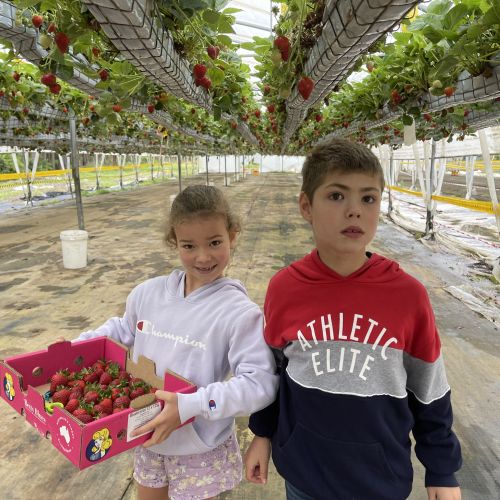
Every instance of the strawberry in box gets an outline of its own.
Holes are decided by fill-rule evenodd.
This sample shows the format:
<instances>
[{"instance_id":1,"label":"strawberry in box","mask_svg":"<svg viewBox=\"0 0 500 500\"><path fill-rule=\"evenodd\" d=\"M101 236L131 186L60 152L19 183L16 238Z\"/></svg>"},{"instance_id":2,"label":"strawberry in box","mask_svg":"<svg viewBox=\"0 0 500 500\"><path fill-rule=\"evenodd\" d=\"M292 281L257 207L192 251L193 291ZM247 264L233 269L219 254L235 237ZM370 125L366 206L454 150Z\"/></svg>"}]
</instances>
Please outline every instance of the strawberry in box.
<instances>
[{"instance_id":1,"label":"strawberry in box","mask_svg":"<svg viewBox=\"0 0 500 500\"><path fill-rule=\"evenodd\" d=\"M131 359L126 348L109 338L100 337L94 339L75 342L61 342L50 345L46 350L15 356L0 362L1 396L9 404L43 435L51 439L52 444L78 467L82 469L143 443L150 437L151 433L133 438L131 432L153 418L161 411L162 404L148 391L152 387L163 387L166 391L189 393L196 391L196 386L173 372L166 372L163 380L156 376L154 362L142 356L135 364Z\"/></svg>"}]
</instances>

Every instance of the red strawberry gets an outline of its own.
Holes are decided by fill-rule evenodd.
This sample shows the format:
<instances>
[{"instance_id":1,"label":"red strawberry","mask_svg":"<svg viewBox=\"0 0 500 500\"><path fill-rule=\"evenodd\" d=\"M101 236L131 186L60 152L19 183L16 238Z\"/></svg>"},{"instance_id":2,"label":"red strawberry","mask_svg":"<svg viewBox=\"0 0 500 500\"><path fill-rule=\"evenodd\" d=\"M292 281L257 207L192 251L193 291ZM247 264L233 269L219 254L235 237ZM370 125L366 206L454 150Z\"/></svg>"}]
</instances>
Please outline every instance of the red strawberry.
<instances>
[{"instance_id":1,"label":"red strawberry","mask_svg":"<svg viewBox=\"0 0 500 500\"><path fill-rule=\"evenodd\" d=\"M425 113L424 112L423 117L426 121L432 121L432 115L428 114L430 113Z\"/></svg>"},{"instance_id":2,"label":"red strawberry","mask_svg":"<svg viewBox=\"0 0 500 500\"><path fill-rule=\"evenodd\" d=\"M130 398L127 396L121 396L117 398L116 398L114 402L113 403L113 408L128 408L130 404Z\"/></svg>"},{"instance_id":3,"label":"red strawberry","mask_svg":"<svg viewBox=\"0 0 500 500\"><path fill-rule=\"evenodd\" d=\"M200 79L195 80L195 82L197 81L199 85L203 87L208 90L209 90L212 84L211 80L205 76Z\"/></svg>"},{"instance_id":4,"label":"red strawberry","mask_svg":"<svg viewBox=\"0 0 500 500\"><path fill-rule=\"evenodd\" d=\"M103 398L99 404L103 407L109 409L110 413L113 407L113 402L111 398Z\"/></svg>"},{"instance_id":5,"label":"red strawberry","mask_svg":"<svg viewBox=\"0 0 500 500\"><path fill-rule=\"evenodd\" d=\"M114 387L111 392L111 396L113 400L115 400L122 395L122 392L120 388L116 387Z\"/></svg>"},{"instance_id":6,"label":"red strawberry","mask_svg":"<svg viewBox=\"0 0 500 500\"><path fill-rule=\"evenodd\" d=\"M271 104L267 106L267 109L269 113L274 113L275 111L275 105L273 104Z\"/></svg>"},{"instance_id":7,"label":"red strawberry","mask_svg":"<svg viewBox=\"0 0 500 500\"><path fill-rule=\"evenodd\" d=\"M99 383L102 385L109 385L112 381L113 380L111 375L109 373L105 372L100 376Z\"/></svg>"},{"instance_id":8,"label":"red strawberry","mask_svg":"<svg viewBox=\"0 0 500 500\"><path fill-rule=\"evenodd\" d=\"M195 79L201 80L206 75L207 69L206 65L202 64L196 64L193 68L193 73L195 77Z\"/></svg>"},{"instance_id":9,"label":"red strawberry","mask_svg":"<svg viewBox=\"0 0 500 500\"><path fill-rule=\"evenodd\" d=\"M289 57L289 51L290 49L286 48L288 49L284 49L279 53L281 53L281 57L282 61L288 61Z\"/></svg>"},{"instance_id":10,"label":"red strawberry","mask_svg":"<svg viewBox=\"0 0 500 500\"><path fill-rule=\"evenodd\" d=\"M264 84L263 91L264 95L266 95L270 93L271 89L270 85L266 84L265 86Z\"/></svg>"},{"instance_id":11,"label":"red strawberry","mask_svg":"<svg viewBox=\"0 0 500 500\"><path fill-rule=\"evenodd\" d=\"M96 404L93 408L94 415L98 418L107 416L111 414L112 413L112 409L110 408L106 408L99 404Z\"/></svg>"},{"instance_id":12,"label":"red strawberry","mask_svg":"<svg viewBox=\"0 0 500 500\"><path fill-rule=\"evenodd\" d=\"M61 90L61 85L57 83L54 83L56 84L50 86L49 89L51 93L55 94L59 94Z\"/></svg>"},{"instance_id":13,"label":"red strawberry","mask_svg":"<svg viewBox=\"0 0 500 500\"><path fill-rule=\"evenodd\" d=\"M71 396L68 402L65 406L65 408L69 413L73 413L74 411L80 407L80 404L78 400L79 399L71 398Z\"/></svg>"},{"instance_id":14,"label":"red strawberry","mask_svg":"<svg viewBox=\"0 0 500 500\"><path fill-rule=\"evenodd\" d=\"M70 396L71 392L67 389L61 389L63 390L56 391L52 396L52 401L55 402L59 402L65 405L67 404L70 398Z\"/></svg>"},{"instance_id":15,"label":"red strawberry","mask_svg":"<svg viewBox=\"0 0 500 500\"><path fill-rule=\"evenodd\" d=\"M49 87L56 84L57 83L55 75L51 73L47 73L43 75L42 74L41 80L40 78L41 83Z\"/></svg>"},{"instance_id":16,"label":"red strawberry","mask_svg":"<svg viewBox=\"0 0 500 500\"><path fill-rule=\"evenodd\" d=\"M121 105L117 104L116 104L112 106L113 111L116 111L114 112L119 113L122 109Z\"/></svg>"},{"instance_id":17,"label":"red strawberry","mask_svg":"<svg viewBox=\"0 0 500 500\"><path fill-rule=\"evenodd\" d=\"M395 89L394 88L391 92L391 98L394 104L399 104L402 98L399 92Z\"/></svg>"},{"instance_id":18,"label":"red strawberry","mask_svg":"<svg viewBox=\"0 0 500 500\"><path fill-rule=\"evenodd\" d=\"M52 33L56 32L57 28L55 24L54 23L50 23L47 29L48 33Z\"/></svg>"},{"instance_id":19,"label":"red strawberry","mask_svg":"<svg viewBox=\"0 0 500 500\"><path fill-rule=\"evenodd\" d=\"M83 391L82 389L78 387L74 387L71 391L70 398L68 399L79 399L79 398L83 397Z\"/></svg>"},{"instance_id":20,"label":"red strawberry","mask_svg":"<svg viewBox=\"0 0 500 500\"><path fill-rule=\"evenodd\" d=\"M258 109L254 111L254 113L255 117L260 118L261 114L261 111Z\"/></svg>"},{"instance_id":21,"label":"red strawberry","mask_svg":"<svg viewBox=\"0 0 500 500\"><path fill-rule=\"evenodd\" d=\"M100 56L101 51L98 47L94 47L92 48L92 52L94 56L95 58L96 56L96 58Z\"/></svg>"},{"instance_id":22,"label":"red strawberry","mask_svg":"<svg viewBox=\"0 0 500 500\"><path fill-rule=\"evenodd\" d=\"M87 392L84 397L84 401L87 403L97 403L99 399L99 395L96 391L92 391Z\"/></svg>"},{"instance_id":23,"label":"red strawberry","mask_svg":"<svg viewBox=\"0 0 500 500\"><path fill-rule=\"evenodd\" d=\"M68 36L63 32L57 32L54 37L54 40L60 52L64 54L68 51L69 43L70 45L70 40Z\"/></svg>"},{"instance_id":24,"label":"red strawberry","mask_svg":"<svg viewBox=\"0 0 500 500\"><path fill-rule=\"evenodd\" d=\"M105 81L107 80L109 76L109 72L105 69L101 69L98 73L99 77L100 77L101 81Z\"/></svg>"},{"instance_id":25,"label":"red strawberry","mask_svg":"<svg viewBox=\"0 0 500 500\"><path fill-rule=\"evenodd\" d=\"M322 115L320 114L316 114L315 117L316 122L321 122L322 120Z\"/></svg>"},{"instance_id":26,"label":"red strawberry","mask_svg":"<svg viewBox=\"0 0 500 500\"><path fill-rule=\"evenodd\" d=\"M69 381L67 385L70 387L79 388L83 390L85 386L85 382L82 380L80 379L77 379Z\"/></svg>"},{"instance_id":27,"label":"red strawberry","mask_svg":"<svg viewBox=\"0 0 500 500\"><path fill-rule=\"evenodd\" d=\"M13 79L17 82L18 82L21 76L17 71L14 71L12 74Z\"/></svg>"},{"instance_id":28,"label":"red strawberry","mask_svg":"<svg viewBox=\"0 0 500 500\"><path fill-rule=\"evenodd\" d=\"M73 413L73 417L74 416L83 423L89 423L93 421L94 420L92 416L87 413L87 411L81 408L77 408Z\"/></svg>"},{"instance_id":29,"label":"red strawberry","mask_svg":"<svg viewBox=\"0 0 500 500\"><path fill-rule=\"evenodd\" d=\"M444 88L444 94L448 97L452 96L453 95L455 91L454 87L449 86Z\"/></svg>"},{"instance_id":30,"label":"red strawberry","mask_svg":"<svg viewBox=\"0 0 500 500\"><path fill-rule=\"evenodd\" d=\"M278 36L274 41L274 45L281 53L285 50L289 50L290 48L290 43L287 37L283 36Z\"/></svg>"},{"instance_id":31,"label":"red strawberry","mask_svg":"<svg viewBox=\"0 0 500 500\"><path fill-rule=\"evenodd\" d=\"M40 15L33 15L32 18L32 23L35 28L39 29L43 23L44 20L42 16Z\"/></svg>"},{"instance_id":32,"label":"red strawberry","mask_svg":"<svg viewBox=\"0 0 500 500\"><path fill-rule=\"evenodd\" d=\"M215 60L218 57L220 50L218 46L211 46L207 47L207 53L211 59Z\"/></svg>"},{"instance_id":33,"label":"red strawberry","mask_svg":"<svg viewBox=\"0 0 500 500\"><path fill-rule=\"evenodd\" d=\"M85 383L85 384L89 384L94 383L98 381L100 377L100 375L98 372L92 371L83 376L85 377L83 379Z\"/></svg>"},{"instance_id":34,"label":"red strawberry","mask_svg":"<svg viewBox=\"0 0 500 500\"><path fill-rule=\"evenodd\" d=\"M153 104L149 104L147 107L147 109L149 113L153 113L155 110L155 106Z\"/></svg>"},{"instance_id":35,"label":"red strawberry","mask_svg":"<svg viewBox=\"0 0 500 500\"><path fill-rule=\"evenodd\" d=\"M119 373L118 378L121 380L125 380L129 381L131 379L131 375L126 371L125 370L121 370Z\"/></svg>"},{"instance_id":36,"label":"red strawberry","mask_svg":"<svg viewBox=\"0 0 500 500\"><path fill-rule=\"evenodd\" d=\"M131 391L130 395L130 399L132 400L146 393L145 389L142 387L137 387Z\"/></svg>"},{"instance_id":37,"label":"red strawberry","mask_svg":"<svg viewBox=\"0 0 500 500\"><path fill-rule=\"evenodd\" d=\"M66 375L61 371L60 371L58 372L57 372L51 377L50 382L50 392L54 394L57 390L57 386L64 386L68 383L68 379Z\"/></svg>"},{"instance_id":38,"label":"red strawberry","mask_svg":"<svg viewBox=\"0 0 500 500\"><path fill-rule=\"evenodd\" d=\"M300 93L304 100L308 99L314 87L314 83L313 80L308 77L302 77L299 81L297 87L299 93Z\"/></svg>"}]
</instances>

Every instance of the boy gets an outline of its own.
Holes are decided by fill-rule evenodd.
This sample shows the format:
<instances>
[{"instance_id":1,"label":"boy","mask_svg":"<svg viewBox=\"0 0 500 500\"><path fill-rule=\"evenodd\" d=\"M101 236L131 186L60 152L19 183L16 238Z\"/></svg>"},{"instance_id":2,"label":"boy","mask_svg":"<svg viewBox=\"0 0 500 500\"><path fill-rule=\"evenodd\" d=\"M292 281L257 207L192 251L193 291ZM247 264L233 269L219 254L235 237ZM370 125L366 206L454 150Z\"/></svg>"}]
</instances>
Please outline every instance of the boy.
<instances>
[{"instance_id":1,"label":"boy","mask_svg":"<svg viewBox=\"0 0 500 500\"><path fill-rule=\"evenodd\" d=\"M416 441L415 453L426 468L426 485L429 499L458 500L461 493L453 473L461 467L460 444L451 429L452 413L449 388L440 351L440 342L427 292L421 283L404 272L396 262L366 251L366 247L375 235L384 185L383 173L377 158L366 147L344 140L334 139L317 145L307 157L302 170L303 182L299 202L301 214L311 225L317 248L310 254L277 273L270 282L264 307L266 321L265 336L267 343L281 354L280 390L274 404L250 416L250 428L256 435L246 454L247 479L255 483L266 483L271 444L274 464L286 481L287 500L403 500L411 493L412 478L410 430Z\"/></svg>"}]
</instances>

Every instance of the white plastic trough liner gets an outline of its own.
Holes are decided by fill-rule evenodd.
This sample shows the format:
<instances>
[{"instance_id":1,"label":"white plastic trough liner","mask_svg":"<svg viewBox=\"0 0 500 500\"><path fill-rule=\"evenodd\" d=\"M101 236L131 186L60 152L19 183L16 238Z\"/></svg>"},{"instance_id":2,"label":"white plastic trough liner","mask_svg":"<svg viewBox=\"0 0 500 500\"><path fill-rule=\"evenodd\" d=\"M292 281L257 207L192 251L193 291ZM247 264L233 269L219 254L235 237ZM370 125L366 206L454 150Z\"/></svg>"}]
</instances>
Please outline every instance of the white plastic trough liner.
<instances>
[{"instance_id":1,"label":"white plastic trough liner","mask_svg":"<svg viewBox=\"0 0 500 500\"><path fill-rule=\"evenodd\" d=\"M189 65L174 49L173 40L169 33L161 24L154 12L154 3L146 0L83 0L110 40L121 53L123 57L149 78L176 96L209 110L211 109L211 98L204 89L195 86Z\"/></svg>"},{"instance_id":2,"label":"white plastic trough liner","mask_svg":"<svg viewBox=\"0 0 500 500\"><path fill-rule=\"evenodd\" d=\"M17 7L10 3L0 0L0 36L11 41L17 50L25 59L38 66L40 62L43 58L47 57L48 53L39 43L39 31L33 28L22 25L16 25L16 19ZM82 91L96 95L100 94L102 91L95 88L97 81L93 80L76 68L74 70L73 77L66 81ZM76 64L82 64L77 58L70 55Z\"/></svg>"},{"instance_id":3,"label":"white plastic trough liner","mask_svg":"<svg viewBox=\"0 0 500 500\"><path fill-rule=\"evenodd\" d=\"M492 100L500 96L500 66L495 66L491 77L487 78L481 75L473 78L466 70L461 74L456 82L454 94L449 97L443 96L434 96L429 93L425 94L423 102L428 104L428 108L429 112L436 112L446 108L466 103L473 103Z\"/></svg>"}]
</instances>

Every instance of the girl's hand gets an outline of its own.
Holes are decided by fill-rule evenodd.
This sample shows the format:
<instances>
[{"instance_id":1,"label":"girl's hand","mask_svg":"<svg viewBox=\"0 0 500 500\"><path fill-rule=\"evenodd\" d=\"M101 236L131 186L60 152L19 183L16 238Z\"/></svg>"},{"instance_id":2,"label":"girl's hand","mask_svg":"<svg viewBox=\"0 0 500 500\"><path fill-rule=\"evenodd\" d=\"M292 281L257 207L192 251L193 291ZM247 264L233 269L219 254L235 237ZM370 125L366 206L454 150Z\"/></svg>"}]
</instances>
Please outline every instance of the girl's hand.
<instances>
[{"instance_id":1,"label":"girl's hand","mask_svg":"<svg viewBox=\"0 0 500 500\"><path fill-rule=\"evenodd\" d=\"M266 484L268 476L268 467L271 449L271 444L270 439L263 437L255 436L246 453L244 460L246 471L246 479L252 483L261 484Z\"/></svg>"},{"instance_id":2,"label":"girl's hand","mask_svg":"<svg viewBox=\"0 0 500 500\"><path fill-rule=\"evenodd\" d=\"M134 430L131 436L133 436L153 431L152 437L141 445L147 448L160 443L167 439L172 432L181 424L178 408L178 401L177 394L160 390L158 390L154 393L156 398L165 402L164 408L159 415L144 425Z\"/></svg>"},{"instance_id":3,"label":"girl's hand","mask_svg":"<svg viewBox=\"0 0 500 500\"><path fill-rule=\"evenodd\" d=\"M459 487L427 487L428 500L461 500L461 492Z\"/></svg>"}]
</instances>

